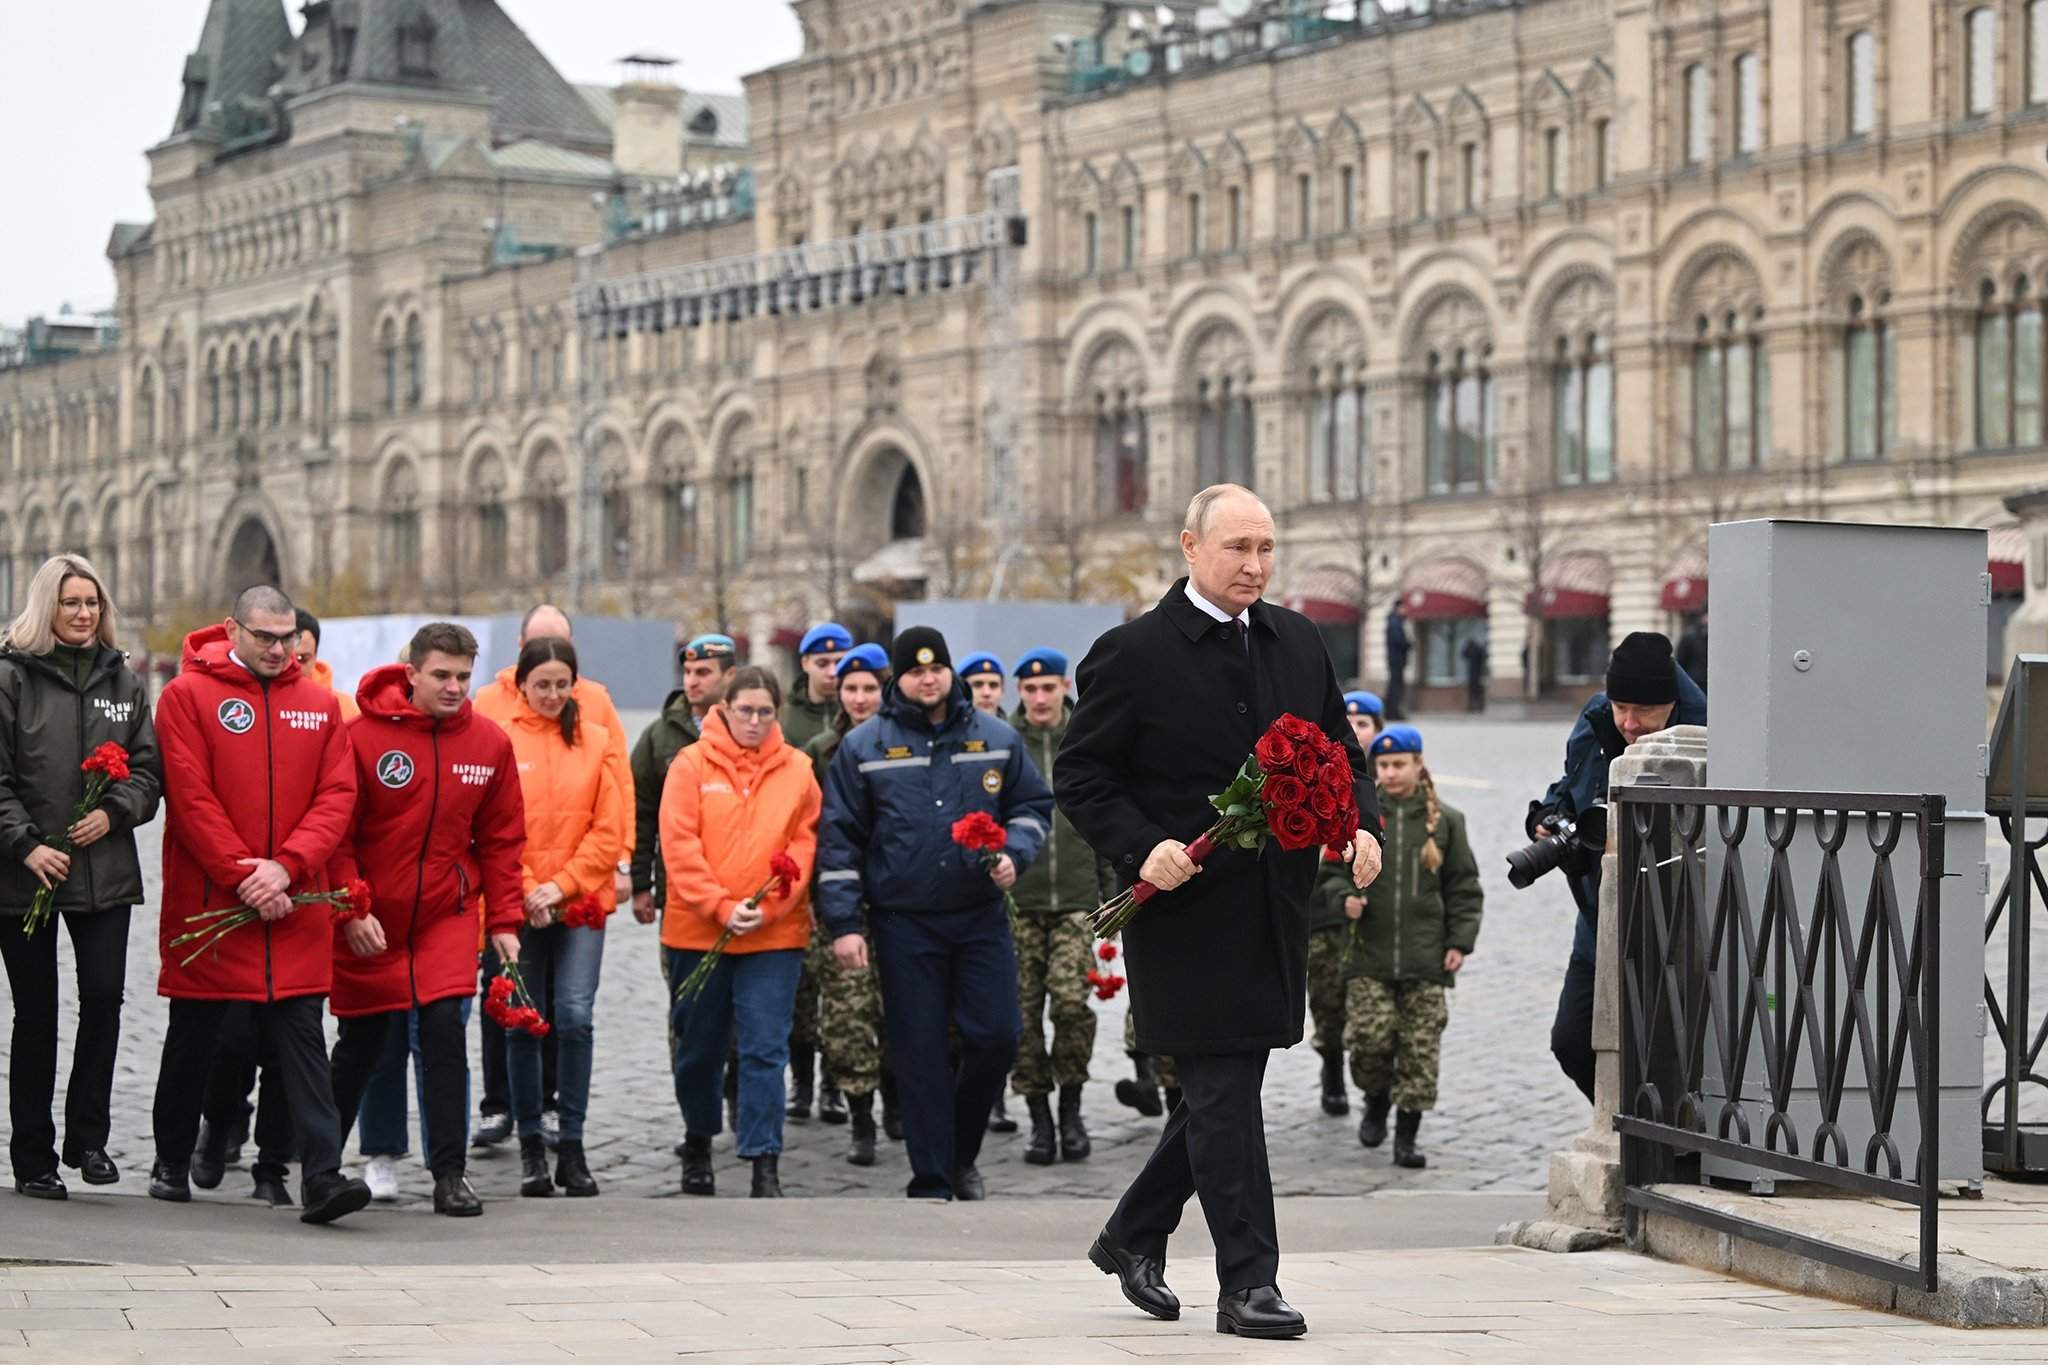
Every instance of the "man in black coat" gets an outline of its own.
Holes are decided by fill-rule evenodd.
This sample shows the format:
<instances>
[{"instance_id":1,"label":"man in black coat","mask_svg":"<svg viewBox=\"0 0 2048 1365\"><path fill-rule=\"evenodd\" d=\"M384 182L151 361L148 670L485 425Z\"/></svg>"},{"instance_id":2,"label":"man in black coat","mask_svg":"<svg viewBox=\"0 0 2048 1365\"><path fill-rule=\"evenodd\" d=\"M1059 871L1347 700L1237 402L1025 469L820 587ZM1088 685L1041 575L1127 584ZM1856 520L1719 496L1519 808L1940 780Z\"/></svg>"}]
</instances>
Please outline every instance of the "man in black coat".
<instances>
[{"instance_id":1,"label":"man in black coat","mask_svg":"<svg viewBox=\"0 0 2048 1365\"><path fill-rule=\"evenodd\" d=\"M1259 1337L1299 1336L1306 1323L1279 1295L1277 1233L1260 1098L1269 1052L1302 1040L1312 891L1320 850L1224 849L1196 867L1185 847L1217 817L1206 798L1226 787L1269 724L1287 712L1317 724L1350 754L1360 817L1353 876L1362 888L1380 871L1379 822L1369 767L1346 718L1342 693L1320 636L1308 619L1261 600L1272 569L1275 533L1271 512L1246 488L1219 484L1195 496L1180 540L1190 570L1149 613L1100 637L1079 669L1079 700L1057 760L1057 800L1085 841L1111 861L1126 884L1142 877L1165 892L1142 910L1124 935L1139 1049L1176 1057L1184 1093L1145 1168L1132 1183L1090 1253L1094 1264L1119 1278L1127 1299L1155 1317L1177 1319L1180 1303L1163 1282L1166 1243L1190 1195L1198 1194L1218 1253L1218 1330Z\"/></svg>"}]
</instances>

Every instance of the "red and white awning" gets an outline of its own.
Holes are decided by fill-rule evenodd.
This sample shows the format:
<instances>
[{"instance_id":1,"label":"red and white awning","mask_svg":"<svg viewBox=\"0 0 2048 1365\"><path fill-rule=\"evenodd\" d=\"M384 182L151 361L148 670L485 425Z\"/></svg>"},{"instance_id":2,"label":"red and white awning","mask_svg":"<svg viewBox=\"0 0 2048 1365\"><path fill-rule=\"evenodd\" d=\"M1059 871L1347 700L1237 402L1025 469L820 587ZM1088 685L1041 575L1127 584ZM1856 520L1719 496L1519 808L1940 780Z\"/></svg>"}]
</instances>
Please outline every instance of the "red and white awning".
<instances>
[{"instance_id":1,"label":"red and white awning","mask_svg":"<svg viewBox=\"0 0 2048 1365\"><path fill-rule=\"evenodd\" d=\"M1404 577L1401 602L1405 613L1410 620L1433 620L1483 618L1487 615L1488 584L1485 571L1471 561L1458 558L1438 558L1413 566Z\"/></svg>"},{"instance_id":2,"label":"red and white awning","mask_svg":"<svg viewBox=\"0 0 2048 1365\"><path fill-rule=\"evenodd\" d=\"M1310 570L1294 580L1281 600L1282 605L1304 615L1318 624L1343 626L1359 624L1362 618L1361 593L1357 576L1347 569L1324 567Z\"/></svg>"},{"instance_id":3,"label":"red and white awning","mask_svg":"<svg viewBox=\"0 0 2048 1365\"><path fill-rule=\"evenodd\" d=\"M1704 546L1696 541L1680 552L1667 571L1660 593L1661 606L1665 611L1680 615L1692 615L1705 611L1708 601L1708 565Z\"/></svg>"},{"instance_id":4,"label":"red and white awning","mask_svg":"<svg viewBox=\"0 0 2048 1365\"><path fill-rule=\"evenodd\" d=\"M1605 618L1609 612L1612 577L1611 565L1604 555L1580 551L1559 555L1544 565L1542 588L1525 598L1524 611L1547 620Z\"/></svg>"},{"instance_id":5,"label":"red and white awning","mask_svg":"<svg viewBox=\"0 0 2048 1365\"><path fill-rule=\"evenodd\" d=\"M1999 596L2018 596L2024 592L2024 574L2026 539L2023 529L2018 525L1993 528L1989 530L1988 568L1991 576L1993 593Z\"/></svg>"}]
</instances>

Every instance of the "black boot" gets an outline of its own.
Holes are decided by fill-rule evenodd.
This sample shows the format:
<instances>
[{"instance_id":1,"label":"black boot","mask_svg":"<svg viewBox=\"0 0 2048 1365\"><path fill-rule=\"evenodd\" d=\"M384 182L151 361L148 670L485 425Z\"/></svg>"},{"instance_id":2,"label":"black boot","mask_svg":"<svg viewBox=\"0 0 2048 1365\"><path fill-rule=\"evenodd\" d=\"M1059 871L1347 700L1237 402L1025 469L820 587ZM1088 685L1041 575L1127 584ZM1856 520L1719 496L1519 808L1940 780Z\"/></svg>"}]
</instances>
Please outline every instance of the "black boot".
<instances>
[{"instance_id":1,"label":"black boot","mask_svg":"<svg viewBox=\"0 0 2048 1365\"><path fill-rule=\"evenodd\" d=\"M1349 1106L1344 1077L1344 1058L1341 1048L1322 1052L1322 1110L1328 1116L1342 1116L1347 1115Z\"/></svg>"},{"instance_id":2,"label":"black boot","mask_svg":"<svg viewBox=\"0 0 2048 1365\"><path fill-rule=\"evenodd\" d=\"M1081 1114L1082 1085L1076 1084L1061 1087L1059 1094L1059 1114L1058 1123L1060 1150L1063 1161L1074 1162L1086 1160L1092 1152L1092 1143Z\"/></svg>"},{"instance_id":3,"label":"black boot","mask_svg":"<svg viewBox=\"0 0 2048 1365\"><path fill-rule=\"evenodd\" d=\"M1391 1099L1386 1091L1365 1095L1365 1111L1362 1117L1358 1132L1360 1143L1367 1148L1378 1148L1385 1140L1387 1128L1387 1117L1391 1108Z\"/></svg>"},{"instance_id":4,"label":"black boot","mask_svg":"<svg viewBox=\"0 0 2048 1365\"><path fill-rule=\"evenodd\" d=\"M483 1205L461 1170L436 1176L433 1197L433 1207L436 1214L453 1217L476 1217L483 1213Z\"/></svg>"},{"instance_id":5,"label":"black boot","mask_svg":"<svg viewBox=\"0 0 2048 1365\"><path fill-rule=\"evenodd\" d=\"M293 1208L296 1202L290 1192L286 1178L278 1169L259 1164L252 1174L252 1186L249 1197L264 1203L273 1208Z\"/></svg>"},{"instance_id":6,"label":"black boot","mask_svg":"<svg viewBox=\"0 0 2048 1365\"><path fill-rule=\"evenodd\" d=\"M546 1148L542 1136L536 1134L519 1138L522 1176L520 1192L523 1197L549 1197L553 1191L553 1181L548 1169Z\"/></svg>"},{"instance_id":7,"label":"black boot","mask_svg":"<svg viewBox=\"0 0 2048 1365\"><path fill-rule=\"evenodd\" d=\"M872 1093L847 1096L851 1120L850 1140L846 1158L849 1164L864 1167L874 1166L876 1159L876 1125L873 1111L874 1097Z\"/></svg>"},{"instance_id":8,"label":"black boot","mask_svg":"<svg viewBox=\"0 0 2048 1365\"><path fill-rule=\"evenodd\" d=\"M1159 1117L1163 1111L1158 1083L1149 1055L1135 1051L1128 1054L1133 1061L1134 1079L1118 1079L1113 1091L1119 1102L1147 1117Z\"/></svg>"},{"instance_id":9,"label":"black boot","mask_svg":"<svg viewBox=\"0 0 2048 1365\"><path fill-rule=\"evenodd\" d=\"M149 1197L168 1202L191 1202L191 1190L188 1168L182 1168L160 1160L153 1165L148 1190Z\"/></svg>"},{"instance_id":10,"label":"black boot","mask_svg":"<svg viewBox=\"0 0 2048 1365\"><path fill-rule=\"evenodd\" d=\"M600 1189L588 1167L583 1140L563 1138L558 1143L555 1182L570 1198L595 1197Z\"/></svg>"},{"instance_id":11,"label":"black boot","mask_svg":"<svg viewBox=\"0 0 2048 1365\"><path fill-rule=\"evenodd\" d=\"M360 1179L334 1171L302 1179L302 1206L300 1221L307 1224L325 1225L367 1207L372 1200L368 1185Z\"/></svg>"},{"instance_id":12,"label":"black boot","mask_svg":"<svg viewBox=\"0 0 2048 1365\"><path fill-rule=\"evenodd\" d=\"M845 1098L842 1092L835 1087L828 1086L819 1091L818 1116L822 1122L833 1125L845 1124L848 1120L848 1112Z\"/></svg>"},{"instance_id":13,"label":"black boot","mask_svg":"<svg viewBox=\"0 0 2048 1365\"><path fill-rule=\"evenodd\" d=\"M897 1104L896 1086L893 1076L884 1071L881 1081L880 1090L882 1106L882 1119L881 1123L883 1134L891 1141L904 1141L904 1130Z\"/></svg>"},{"instance_id":14,"label":"black boot","mask_svg":"<svg viewBox=\"0 0 2048 1365\"><path fill-rule=\"evenodd\" d=\"M778 1154L764 1154L752 1158L752 1184L750 1198L780 1198L784 1197L779 1181Z\"/></svg>"},{"instance_id":15,"label":"black boot","mask_svg":"<svg viewBox=\"0 0 2048 1365\"><path fill-rule=\"evenodd\" d=\"M992 1106L988 1126L988 1132L998 1134L1012 1134L1018 1131L1019 1125L1007 1115L1005 1091L999 1091Z\"/></svg>"},{"instance_id":16,"label":"black boot","mask_svg":"<svg viewBox=\"0 0 2048 1365\"><path fill-rule=\"evenodd\" d=\"M811 1117L815 1077L815 1054L811 1049L805 1048L791 1055L791 1069L792 1083L785 1117L794 1120L807 1120Z\"/></svg>"},{"instance_id":17,"label":"black boot","mask_svg":"<svg viewBox=\"0 0 2048 1365\"><path fill-rule=\"evenodd\" d=\"M682 1192L687 1195L708 1196L715 1195L715 1177L712 1166L710 1138L692 1135L685 1138L682 1162Z\"/></svg>"},{"instance_id":18,"label":"black boot","mask_svg":"<svg viewBox=\"0 0 2048 1365\"><path fill-rule=\"evenodd\" d=\"M1421 1112L1402 1109L1397 1113L1393 1158L1394 1164L1403 1168L1421 1169L1427 1166L1426 1157L1416 1148L1416 1139L1422 1118Z\"/></svg>"},{"instance_id":19,"label":"black boot","mask_svg":"<svg viewBox=\"0 0 2048 1365\"><path fill-rule=\"evenodd\" d=\"M229 1133L202 1118L198 1138L190 1164L190 1182L202 1189L215 1189L221 1184L227 1164L225 1154Z\"/></svg>"},{"instance_id":20,"label":"black boot","mask_svg":"<svg viewBox=\"0 0 2048 1365\"><path fill-rule=\"evenodd\" d=\"M730 1130L736 1130L738 1126L738 1066L736 1058L729 1055L725 1069L723 1085L726 1119L726 1127Z\"/></svg>"},{"instance_id":21,"label":"black boot","mask_svg":"<svg viewBox=\"0 0 2048 1365\"><path fill-rule=\"evenodd\" d=\"M1048 1097L1044 1095L1026 1096L1031 1128L1024 1159L1030 1164L1043 1166L1053 1164L1057 1159L1057 1134L1052 1111Z\"/></svg>"}]
</instances>

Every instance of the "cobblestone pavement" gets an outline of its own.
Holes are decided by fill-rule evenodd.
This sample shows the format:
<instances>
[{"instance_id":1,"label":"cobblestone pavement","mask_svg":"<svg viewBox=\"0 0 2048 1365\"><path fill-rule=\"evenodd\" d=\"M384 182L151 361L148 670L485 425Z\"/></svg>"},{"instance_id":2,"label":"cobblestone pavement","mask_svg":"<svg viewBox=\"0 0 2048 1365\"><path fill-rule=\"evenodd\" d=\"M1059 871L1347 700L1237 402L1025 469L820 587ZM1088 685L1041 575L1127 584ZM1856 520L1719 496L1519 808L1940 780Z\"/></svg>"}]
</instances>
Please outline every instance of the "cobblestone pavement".
<instances>
[{"instance_id":1,"label":"cobblestone pavement","mask_svg":"<svg viewBox=\"0 0 2048 1365\"><path fill-rule=\"evenodd\" d=\"M1458 717L1428 721L1431 766L1445 799L1466 811L1487 884L1487 914L1479 946L1453 995L1444 1051L1441 1107L1423 1125L1427 1171L1396 1172L1386 1148L1366 1153L1355 1139L1356 1104L1350 1119L1326 1118L1318 1105L1317 1059L1305 1045L1278 1055L1269 1073L1266 1110L1276 1189L1283 1194L1359 1194L1389 1188L1509 1191L1542 1189L1548 1154L1584 1125L1587 1108L1548 1056L1548 1031L1571 930L1572 903L1559 877L1518 893L1505 882L1503 854L1520 841L1523 810L1558 765L1568 721L1510 722ZM654 928L615 919L597 1008L597 1060L587 1144L592 1165L608 1194L677 1196L678 1166L670 1147L681 1135L666 1058L665 1003ZM1154 1141L1159 1125L1115 1104L1108 1083L1129 1070L1121 1049L1123 1000L1104 1004L1088 1108L1096 1150L1089 1162L1035 1168L1022 1162L1023 1136L991 1136L982 1163L992 1196L1111 1196L1125 1184ZM150 1155L148 1114L167 1011L153 990L158 964L152 906L141 908L132 942L127 1010L116 1082L113 1153L125 1170L124 1189L139 1193ZM910 1175L901 1144L886 1144L881 1163L864 1171L844 1163L845 1130L813 1122L789 1124L782 1177L787 1192L800 1196L896 1196ZM507 1149L474 1158L471 1175L486 1198L516 1192L516 1161ZM721 1140L721 1195L744 1195L746 1184L726 1138ZM409 1200L426 1194L429 1181L416 1157L400 1167ZM240 1198L247 1178L232 1174L211 1198ZM146 831L145 865L155 868L161 821Z\"/></svg>"},{"instance_id":2,"label":"cobblestone pavement","mask_svg":"<svg viewBox=\"0 0 2048 1365\"><path fill-rule=\"evenodd\" d=\"M1289 1258L1287 1298L1308 1317L1311 1335L1284 1348L1216 1334L1213 1274L1193 1262L1176 1266L1173 1281L1187 1308L1179 1322L1155 1322L1117 1300L1114 1288L1085 1263L842 1261L703 1264L416 1266L0 1266L0 1361L324 1361L371 1358L520 1365L526 1362L693 1360L711 1362L1111 1362L1152 1359L1333 1361L1478 1362L1683 1365L1789 1359L1901 1362L2039 1360L2039 1332L1997 1330L1961 1333L1613 1251L1560 1257L1505 1247L1447 1251L1327 1253Z\"/></svg>"}]
</instances>

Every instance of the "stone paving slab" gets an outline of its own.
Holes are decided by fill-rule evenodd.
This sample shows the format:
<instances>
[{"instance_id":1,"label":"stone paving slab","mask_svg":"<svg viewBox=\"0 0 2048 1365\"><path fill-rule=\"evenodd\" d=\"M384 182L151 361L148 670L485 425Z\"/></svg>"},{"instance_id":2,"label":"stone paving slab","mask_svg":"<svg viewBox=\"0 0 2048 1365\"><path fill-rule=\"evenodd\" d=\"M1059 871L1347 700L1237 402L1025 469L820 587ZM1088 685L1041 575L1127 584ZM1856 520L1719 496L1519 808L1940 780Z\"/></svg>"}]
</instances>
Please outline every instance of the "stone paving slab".
<instances>
[{"instance_id":1,"label":"stone paving slab","mask_svg":"<svg viewBox=\"0 0 2048 1365\"><path fill-rule=\"evenodd\" d=\"M1652 1356L1662 1365L1795 1359L1893 1362L2040 1359L2038 1334L1940 1330L1875 1311L1784 1292L1616 1250L1566 1257L1493 1247L1413 1252L1342 1252L1289 1256L1283 1275L1289 1299L1310 1317L1311 1335L1283 1349L1215 1333L1213 1273L1189 1260L1172 1275L1187 1309L1179 1323L1157 1323L1123 1304L1109 1280L1069 1261L747 1263L586 1266L566 1276L549 1266L375 1267L355 1279L382 1281L386 1312L365 1314L364 1290L279 1289L293 1302L268 1309L244 1302L257 1275L168 1267L129 1280L183 1288L127 1291L136 1307L17 1309L35 1318L0 1325L0 1362L61 1360L72 1365L118 1360L337 1361L372 1358L433 1362L605 1361L1002 1362L1127 1362L1137 1359L1269 1360L1281 1349L1290 1361L1640 1362ZM600 1288L608 1272L631 1282L639 1298L562 1301L555 1294L565 1282ZM36 1276L0 1267L5 1292L80 1292L15 1288ZM158 1294L175 1303L158 1310L140 1302ZM210 1310L191 1307L193 1294L216 1300Z\"/></svg>"}]
</instances>

